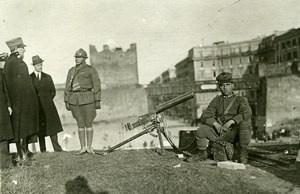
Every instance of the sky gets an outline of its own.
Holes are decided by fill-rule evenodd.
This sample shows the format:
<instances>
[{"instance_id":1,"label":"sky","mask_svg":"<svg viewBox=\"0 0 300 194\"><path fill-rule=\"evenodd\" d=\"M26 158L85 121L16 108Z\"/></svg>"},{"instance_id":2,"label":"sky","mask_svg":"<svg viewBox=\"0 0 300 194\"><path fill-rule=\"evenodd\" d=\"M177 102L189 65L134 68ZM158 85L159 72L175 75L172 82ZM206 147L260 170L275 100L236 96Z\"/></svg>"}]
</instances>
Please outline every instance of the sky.
<instances>
[{"instance_id":1,"label":"sky","mask_svg":"<svg viewBox=\"0 0 300 194\"><path fill-rule=\"evenodd\" d=\"M169 68L173 68L179 62L187 57L189 50L195 46L209 45L217 41L227 41L231 42L247 40L264 35L270 35L276 30L280 31L300 27L300 0L294 0L170 0L53 0L49 1L27 0L0 0L0 52L10 52L5 42L16 37L21 37L27 46L24 60L27 64L31 73L32 69L32 56L39 55L44 60L44 72L50 74L56 84L65 83L68 69L75 65L74 54L80 47L88 51L90 44L95 45L98 51L102 50L103 45L107 43L111 47L122 47L124 51L129 48L131 43L137 43L139 84L147 84Z\"/></svg>"}]
</instances>

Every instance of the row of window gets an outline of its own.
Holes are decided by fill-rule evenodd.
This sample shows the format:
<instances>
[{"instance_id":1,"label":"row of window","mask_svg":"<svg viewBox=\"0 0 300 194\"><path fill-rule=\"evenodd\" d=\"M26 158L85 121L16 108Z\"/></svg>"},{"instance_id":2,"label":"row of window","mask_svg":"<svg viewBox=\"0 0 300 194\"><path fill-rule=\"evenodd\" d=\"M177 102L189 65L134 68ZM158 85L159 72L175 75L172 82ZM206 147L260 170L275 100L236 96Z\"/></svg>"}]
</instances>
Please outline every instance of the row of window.
<instances>
[{"instance_id":1,"label":"row of window","mask_svg":"<svg viewBox=\"0 0 300 194\"><path fill-rule=\"evenodd\" d=\"M296 51L292 51L294 52L288 52L283 54L279 56L278 54L277 57L277 62L281 62L288 61L293 59L297 59L298 57L298 52Z\"/></svg>"},{"instance_id":2,"label":"row of window","mask_svg":"<svg viewBox=\"0 0 300 194\"><path fill-rule=\"evenodd\" d=\"M213 68L215 65L216 67L216 63L218 63L222 66L224 66L224 60L222 59L217 61L213 60L212 63ZM251 63L253 59L253 56L249 56L247 59L246 63ZM229 64L232 65L234 64L233 60L231 57L229 60ZM243 63L242 58L239 58L239 59L238 63L241 64ZM204 63L202 60L201 62L201 67L205 66L204 65Z\"/></svg>"},{"instance_id":3,"label":"row of window","mask_svg":"<svg viewBox=\"0 0 300 194\"><path fill-rule=\"evenodd\" d=\"M300 37L298 37L298 44L297 42L297 38L293 38L292 40L288 40L284 42L278 43L276 46L277 51L278 51L280 46L282 47L280 48L284 50L284 49L293 47L298 46L300 45Z\"/></svg>"},{"instance_id":4,"label":"row of window","mask_svg":"<svg viewBox=\"0 0 300 194\"><path fill-rule=\"evenodd\" d=\"M258 45L250 45L248 46L240 47L224 49L219 49L215 51L216 50L206 50L200 51L200 57L205 57L220 56L233 54L237 54L244 53L250 51L254 51L258 50Z\"/></svg>"}]
</instances>

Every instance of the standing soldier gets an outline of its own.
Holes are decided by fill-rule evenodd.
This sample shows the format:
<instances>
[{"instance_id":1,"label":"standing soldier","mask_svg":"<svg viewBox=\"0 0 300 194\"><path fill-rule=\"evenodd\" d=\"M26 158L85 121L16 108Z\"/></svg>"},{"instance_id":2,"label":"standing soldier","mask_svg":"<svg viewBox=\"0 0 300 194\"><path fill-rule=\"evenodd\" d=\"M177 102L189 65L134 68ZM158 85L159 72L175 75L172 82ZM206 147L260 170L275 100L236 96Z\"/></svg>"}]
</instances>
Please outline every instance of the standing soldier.
<instances>
[{"instance_id":1,"label":"standing soldier","mask_svg":"<svg viewBox=\"0 0 300 194\"><path fill-rule=\"evenodd\" d=\"M58 142L58 138L57 134L63 130L58 113L53 100L56 94L56 90L51 76L43 72L42 73L43 65L43 61L38 55L32 57L32 64L34 67L34 72L30 75L37 93L39 101L39 135L38 133L39 138L40 152L46 152L46 148L45 139L46 136L50 136L50 137L54 151L59 152L63 151Z\"/></svg>"},{"instance_id":2,"label":"standing soldier","mask_svg":"<svg viewBox=\"0 0 300 194\"><path fill-rule=\"evenodd\" d=\"M14 138L14 136L12 128L10 118L11 113L12 115L11 103L6 84L2 71L5 63L5 61L8 55L7 53L2 53L4 54L0 54L0 169L2 169L10 167L11 163L11 158L8 147L8 141Z\"/></svg>"},{"instance_id":3,"label":"standing soldier","mask_svg":"<svg viewBox=\"0 0 300 194\"><path fill-rule=\"evenodd\" d=\"M81 149L78 154L83 154L86 152L94 154L92 147L93 133L93 129L92 125L93 121L96 116L96 109L100 109L101 107L100 103L101 99L101 86L99 77L97 71L93 67L86 64L87 54L81 47L75 54L75 60L76 66L71 68L68 72L66 84L65 89L65 94L64 99L66 106L67 110L71 110L73 117L77 120L79 138L81 146ZM87 147L86 144L86 137L87 135Z\"/></svg>"},{"instance_id":4,"label":"standing soldier","mask_svg":"<svg viewBox=\"0 0 300 194\"><path fill-rule=\"evenodd\" d=\"M199 152L192 157L186 159L190 162L205 160L207 159L207 154L206 149L208 145L208 140L213 142L222 141L224 142L233 143L237 140L235 138L237 134L239 138L240 153L239 154L239 162L243 163L247 163L247 147L250 142L251 132L251 118L252 112L250 107L248 103L244 97L235 95L233 91L232 74L224 72L217 76L218 85L222 95L215 97L210 103L206 109L201 116L200 120L201 124L196 133L197 145Z\"/></svg>"},{"instance_id":5,"label":"standing soldier","mask_svg":"<svg viewBox=\"0 0 300 194\"><path fill-rule=\"evenodd\" d=\"M28 143L32 143L37 142L38 125L39 121L38 114L38 99L31 79L29 73L28 68L26 64L23 60L25 51L25 46L22 39L20 37L7 41L6 43L10 49L11 53L6 62L3 72L7 82L8 91L11 99L13 113L11 117L13 131L15 136L12 142L15 142L17 146L18 155L22 162L26 161L27 157L28 149ZM26 162L25 164L30 164Z\"/></svg>"}]
</instances>

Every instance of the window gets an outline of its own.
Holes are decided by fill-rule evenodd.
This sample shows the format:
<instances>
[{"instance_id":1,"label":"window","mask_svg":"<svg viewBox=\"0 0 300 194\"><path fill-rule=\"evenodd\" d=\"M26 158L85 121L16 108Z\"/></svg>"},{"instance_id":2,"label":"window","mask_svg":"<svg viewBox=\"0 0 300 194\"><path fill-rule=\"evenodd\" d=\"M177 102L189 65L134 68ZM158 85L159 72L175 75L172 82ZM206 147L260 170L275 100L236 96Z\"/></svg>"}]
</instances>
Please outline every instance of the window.
<instances>
[{"instance_id":1,"label":"window","mask_svg":"<svg viewBox=\"0 0 300 194\"><path fill-rule=\"evenodd\" d=\"M214 60L212 65L215 66L215 62Z\"/></svg>"},{"instance_id":2,"label":"window","mask_svg":"<svg viewBox=\"0 0 300 194\"><path fill-rule=\"evenodd\" d=\"M277 44L276 46L277 52L279 49L279 44Z\"/></svg>"},{"instance_id":3,"label":"window","mask_svg":"<svg viewBox=\"0 0 300 194\"><path fill-rule=\"evenodd\" d=\"M292 47L291 46L291 41L287 41L287 43L286 43L288 48Z\"/></svg>"},{"instance_id":4,"label":"window","mask_svg":"<svg viewBox=\"0 0 300 194\"><path fill-rule=\"evenodd\" d=\"M292 41L292 45L295 46L297 46L297 42L295 37Z\"/></svg>"},{"instance_id":5,"label":"window","mask_svg":"<svg viewBox=\"0 0 300 194\"><path fill-rule=\"evenodd\" d=\"M251 64L252 60L252 57L250 55L249 57L249 61Z\"/></svg>"},{"instance_id":6,"label":"window","mask_svg":"<svg viewBox=\"0 0 300 194\"><path fill-rule=\"evenodd\" d=\"M216 71L213 71L213 76L216 77Z\"/></svg>"},{"instance_id":7,"label":"window","mask_svg":"<svg viewBox=\"0 0 300 194\"><path fill-rule=\"evenodd\" d=\"M201 67L203 67L203 61L201 61Z\"/></svg>"},{"instance_id":8,"label":"window","mask_svg":"<svg viewBox=\"0 0 300 194\"><path fill-rule=\"evenodd\" d=\"M281 43L281 48L284 49L286 48L286 44L284 43L285 42Z\"/></svg>"},{"instance_id":9,"label":"window","mask_svg":"<svg viewBox=\"0 0 300 194\"><path fill-rule=\"evenodd\" d=\"M297 51L294 51L293 54L293 59L294 59L298 58L297 53Z\"/></svg>"},{"instance_id":10,"label":"window","mask_svg":"<svg viewBox=\"0 0 300 194\"><path fill-rule=\"evenodd\" d=\"M252 68L252 66L249 66L249 74L251 75L253 73Z\"/></svg>"},{"instance_id":11,"label":"window","mask_svg":"<svg viewBox=\"0 0 300 194\"><path fill-rule=\"evenodd\" d=\"M287 55L287 60L291 60L292 58L291 52L288 52Z\"/></svg>"}]
</instances>

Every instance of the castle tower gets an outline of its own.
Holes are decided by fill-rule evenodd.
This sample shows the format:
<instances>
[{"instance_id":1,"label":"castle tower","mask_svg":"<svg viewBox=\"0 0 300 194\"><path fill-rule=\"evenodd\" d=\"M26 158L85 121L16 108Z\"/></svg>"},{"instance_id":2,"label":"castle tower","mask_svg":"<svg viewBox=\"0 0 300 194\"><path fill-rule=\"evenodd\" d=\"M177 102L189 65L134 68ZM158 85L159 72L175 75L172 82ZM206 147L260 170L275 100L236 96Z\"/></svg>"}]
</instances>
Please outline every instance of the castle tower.
<instances>
[{"instance_id":1,"label":"castle tower","mask_svg":"<svg viewBox=\"0 0 300 194\"><path fill-rule=\"evenodd\" d=\"M137 58L137 54L136 43L131 44L129 49L125 51L121 48L115 48L111 49L108 45L103 45L103 51L98 52L94 45L90 45L89 50L90 48L90 63L98 72L101 80L101 84L103 89L108 88L113 88L131 85L138 85L138 75Z\"/></svg>"}]
</instances>

